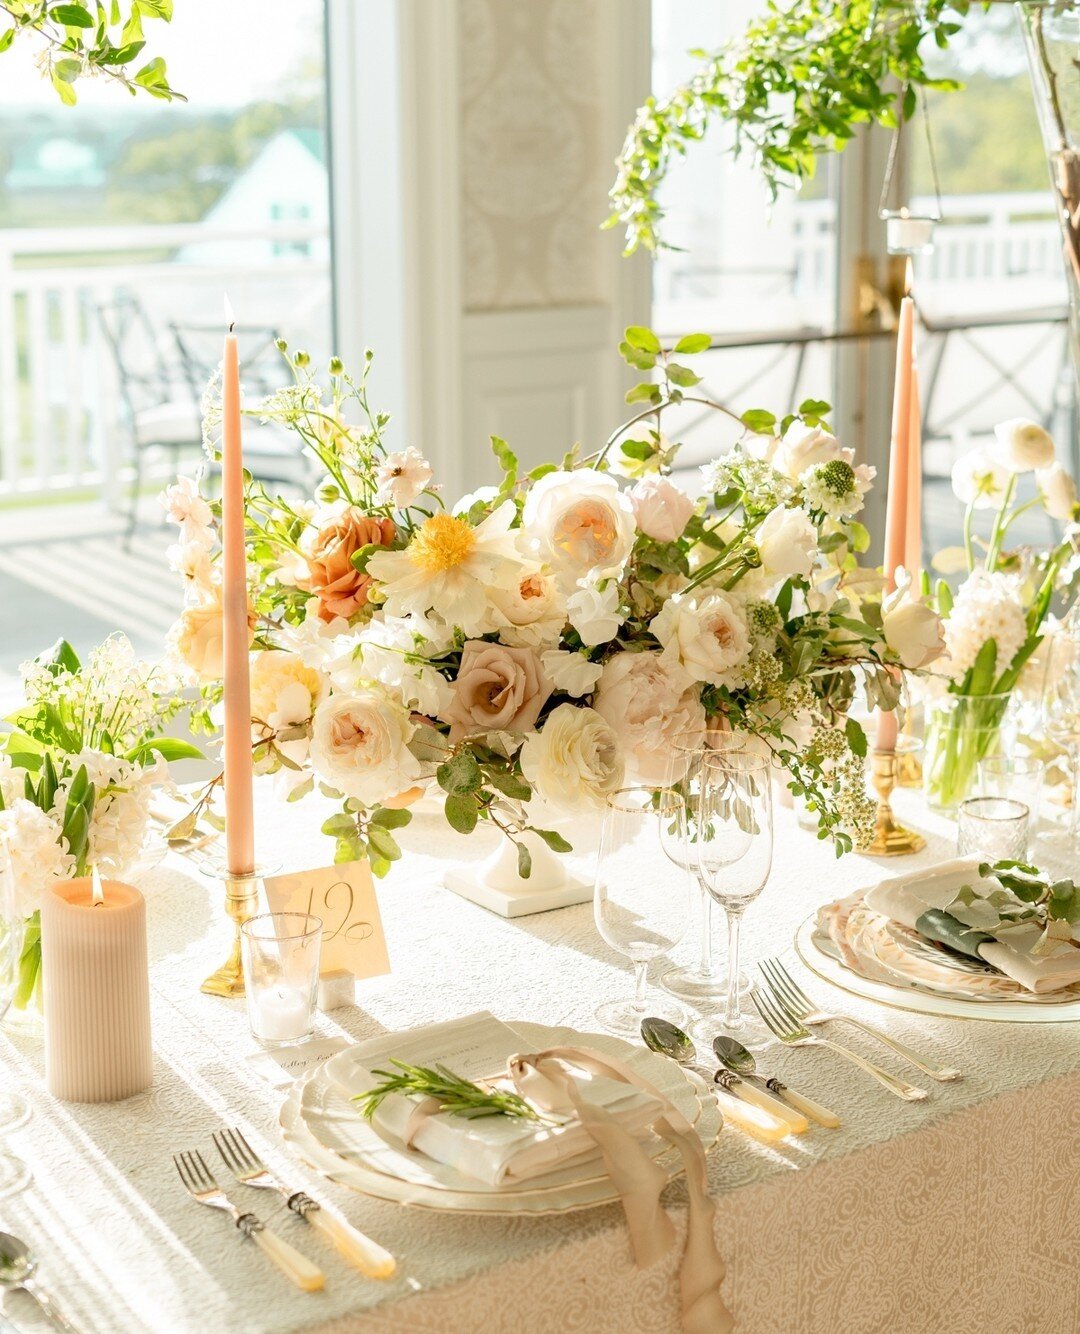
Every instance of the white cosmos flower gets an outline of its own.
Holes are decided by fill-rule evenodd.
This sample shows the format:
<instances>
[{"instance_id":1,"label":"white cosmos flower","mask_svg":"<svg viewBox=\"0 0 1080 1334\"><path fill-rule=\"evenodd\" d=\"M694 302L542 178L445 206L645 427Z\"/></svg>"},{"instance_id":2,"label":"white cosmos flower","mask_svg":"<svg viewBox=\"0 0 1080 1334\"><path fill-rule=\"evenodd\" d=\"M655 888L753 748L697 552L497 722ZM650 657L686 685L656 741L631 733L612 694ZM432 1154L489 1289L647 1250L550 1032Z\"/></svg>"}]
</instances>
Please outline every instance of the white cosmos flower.
<instances>
[{"instance_id":1,"label":"white cosmos flower","mask_svg":"<svg viewBox=\"0 0 1080 1334\"><path fill-rule=\"evenodd\" d=\"M1054 461L1055 449L1053 440L1043 427L1033 421L1017 418L1000 423L994 428L995 440L991 447L993 457L1008 471L1015 474L1049 468Z\"/></svg>"},{"instance_id":2,"label":"white cosmos flower","mask_svg":"<svg viewBox=\"0 0 1080 1334\"><path fill-rule=\"evenodd\" d=\"M951 479L954 493L964 505L973 505L977 509L997 509L1002 502L1009 475L1006 469L987 454L982 448L976 447L959 456L952 466Z\"/></svg>"},{"instance_id":3,"label":"white cosmos flower","mask_svg":"<svg viewBox=\"0 0 1080 1334\"><path fill-rule=\"evenodd\" d=\"M561 810L602 809L606 796L619 787L623 781L624 763L615 732L601 715L591 708L564 703L552 710L540 731L527 736L520 754L521 771L543 800Z\"/></svg>"},{"instance_id":4,"label":"white cosmos flower","mask_svg":"<svg viewBox=\"0 0 1080 1334\"><path fill-rule=\"evenodd\" d=\"M383 463L378 466L375 474L378 487L375 498L377 505L391 504L399 509L404 509L413 503L429 484L433 476L433 471L424 456L410 445L405 450L388 454Z\"/></svg>"},{"instance_id":5,"label":"white cosmos flower","mask_svg":"<svg viewBox=\"0 0 1080 1334\"><path fill-rule=\"evenodd\" d=\"M591 647L608 642L616 636L623 620L620 614L620 597L618 584L610 580L602 590L595 584L580 588L568 597L566 605L568 619L585 646Z\"/></svg>"},{"instance_id":6,"label":"white cosmos flower","mask_svg":"<svg viewBox=\"0 0 1080 1334\"><path fill-rule=\"evenodd\" d=\"M603 670L601 664L591 662L581 653L556 649L542 652L541 659L545 674L551 682L555 692L580 697L592 692Z\"/></svg>"},{"instance_id":7,"label":"white cosmos flower","mask_svg":"<svg viewBox=\"0 0 1080 1334\"><path fill-rule=\"evenodd\" d=\"M664 663L680 665L690 680L719 686L732 683L749 654L751 638L744 609L723 591L703 594L675 595L668 599L651 624L652 633L662 646Z\"/></svg>"},{"instance_id":8,"label":"white cosmos flower","mask_svg":"<svg viewBox=\"0 0 1080 1334\"><path fill-rule=\"evenodd\" d=\"M315 710L310 759L318 775L333 788L369 807L398 795L412 787L423 772L421 766L407 747L415 728L406 711L373 690L352 695L333 694Z\"/></svg>"},{"instance_id":9,"label":"white cosmos flower","mask_svg":"<svg viewBox=\"0 0 1080 1334\"><path fill-rule=\"evenodd\" d=\"M211 588L215 580L215 571L206 545L196 541L186 541L168 546L166 554L170 569L180 575L184 582L185 597L200 600Z\"/></svg>"},{"instance_id":10,"label":"white cosmos flower","mask_svg":"<svg viewBox=\"0 0 1080 1334\"><path fill-rule=\"evenodd\" d=\"M213 514L209 504L199 491L197 482L192 478L180 477L160 494L159 500L169 520L179 526L181 539L185 543L197 543L208 549L214 545Z\"/></svg>"},{"instance_id":11,"label":"white cosmos flower","mask_svg":"<svg viewBox=\"0 0 1080 1334\"><path fill-rule=\"evenodd\" d=\"M612 475L585 468L551 472L536 482L528 493L522 514L522 547L534 558L549 565L564 586L570 588L581 581L619 575L632 549L637 534L633 506Z\"/></svg>"},{"instance_id":12,"label":"white cosmos flower","mask_svg":"<svg viewBox=\"0 0 1080 1334\"><path fill-rule=\"evenodd\" d=\"M478 636L493 628L494 619L489 599L492 588L510 588L520 576L521 563L511 525L515 516L514 503L507 501L474 528L465 519L440 512L420 524L404 551L378 551L369 558L366 571L382 586L385 610L389 616L425 615L433 610L446 625L459 627L468 636Z\"/></svg>"}]
</instances>

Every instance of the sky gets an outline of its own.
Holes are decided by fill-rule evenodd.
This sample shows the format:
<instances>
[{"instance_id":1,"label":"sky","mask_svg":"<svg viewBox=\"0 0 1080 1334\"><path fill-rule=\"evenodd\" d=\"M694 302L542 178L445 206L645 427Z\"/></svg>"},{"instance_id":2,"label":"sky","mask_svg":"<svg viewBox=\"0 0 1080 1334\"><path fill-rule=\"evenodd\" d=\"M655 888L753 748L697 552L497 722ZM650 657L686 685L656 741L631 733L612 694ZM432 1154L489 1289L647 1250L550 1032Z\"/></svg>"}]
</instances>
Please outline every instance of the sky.
<instances>
[{"instance_id":1,"label":"sky","mask_svg":"<svg viewBox=\"0 0 1080 1334\"><path fill-rule=\"evenodd\" d=\"M180 0L176 0L172 23L145 20L146 58L160 55L165 59L171 84L202 109L240 106L260 97L272 97L284 78L292 76L306 57L318 57L322 47L323 0ZM8 52L0 54L0 106L61 106L50 84L43 80L34 62L30 39L19 39ZM76 85L80 105L99 107L136 105L128 93L104 80L81 80ZM139 95L145 105L152 100Z\"/></svg>"}]
</instances>

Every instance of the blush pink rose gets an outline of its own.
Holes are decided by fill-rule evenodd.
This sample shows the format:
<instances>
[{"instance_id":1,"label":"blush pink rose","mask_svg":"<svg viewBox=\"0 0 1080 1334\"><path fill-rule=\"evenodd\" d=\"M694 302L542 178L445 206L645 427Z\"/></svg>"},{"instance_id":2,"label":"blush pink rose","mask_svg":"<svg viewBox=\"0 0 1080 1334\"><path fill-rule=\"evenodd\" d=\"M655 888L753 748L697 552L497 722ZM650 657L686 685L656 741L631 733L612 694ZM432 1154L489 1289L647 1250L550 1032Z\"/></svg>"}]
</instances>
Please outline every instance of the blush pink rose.
<instances>
[{"instance_id":1,"label":"blush pink rose","mask_svg":"<svg viewBox=\"0 0 1080 1334\"><path fill-rule=\"evenodd\" d=\"M694 511L694 502L690 496L665 477L648 477L638 482L628 493L638 529L648 537L660 542L676 541L681 535Z\"/></svg>"},{"instance_id":2,"label":"blush pink rose","mask_svg":"<svg viewBox=\"0 0 1080 1334\"><path fill-rule=\"evenodd\" d=\"M472 733L498 731L525 733L534 729L539 714L552 689L533 650L525 647L510 647L485 641L472 640L465 643L454 688L454 698L442 714L443 720L451 724L450 739L454 742Z\"/></svg>"}]
</instances>

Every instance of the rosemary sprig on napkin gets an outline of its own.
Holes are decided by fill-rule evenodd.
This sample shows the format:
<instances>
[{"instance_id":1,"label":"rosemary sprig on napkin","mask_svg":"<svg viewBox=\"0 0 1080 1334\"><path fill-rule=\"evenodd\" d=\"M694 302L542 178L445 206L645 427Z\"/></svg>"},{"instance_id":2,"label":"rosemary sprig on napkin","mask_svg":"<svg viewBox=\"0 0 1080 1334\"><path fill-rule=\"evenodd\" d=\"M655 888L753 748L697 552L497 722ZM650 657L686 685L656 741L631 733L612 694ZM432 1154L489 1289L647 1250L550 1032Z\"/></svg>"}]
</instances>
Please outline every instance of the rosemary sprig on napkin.
<instances>
[{"instance_id":1,"label":"rosemary sprig on napkin","mask_svg":"<svg viewBox=\"0 0 1080 1334\"><path fill-rule=\"evenodd\" d=\"M397 1068L397 1072L380 1069L373 1070L372 1074L382 1078L381 1083L354 1098L366 1118L370 1120L381 1103L389 1094L418 1095L437 1099L443 1112L469 1119L497 1115L503 1115L535 1120L542 1119L537 1111L519 1095L487 1088L462 1078L441 1064L432 1068L414 1066L392 1058L391 1064Z\"/></svg>"}]
</instances>

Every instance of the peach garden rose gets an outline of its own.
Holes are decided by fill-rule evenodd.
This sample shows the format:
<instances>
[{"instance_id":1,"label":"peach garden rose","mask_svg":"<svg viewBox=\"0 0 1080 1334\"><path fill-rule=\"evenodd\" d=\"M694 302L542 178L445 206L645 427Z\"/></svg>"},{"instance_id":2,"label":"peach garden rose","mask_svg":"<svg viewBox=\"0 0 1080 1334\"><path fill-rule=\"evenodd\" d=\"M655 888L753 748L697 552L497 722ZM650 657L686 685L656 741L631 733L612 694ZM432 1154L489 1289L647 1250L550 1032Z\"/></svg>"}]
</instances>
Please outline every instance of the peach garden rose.
<instances>
[{"instance_id":1,"label":"peach garden rose","mask_svg":"<svg viewBox=\"0 0 1080 1334\"><path fill-rule=\"evenodd\" d=\"M350 619L365 605L372 580L368 574L357 570L352 563L352 557L367 545L390 546L396 535L396 526L391 519L369 517L356 507L348 507L318 530L306 554L308 573L303 585L319 599L319 618L327 622L339 617Z\"/></svg>"}]
</instances>

